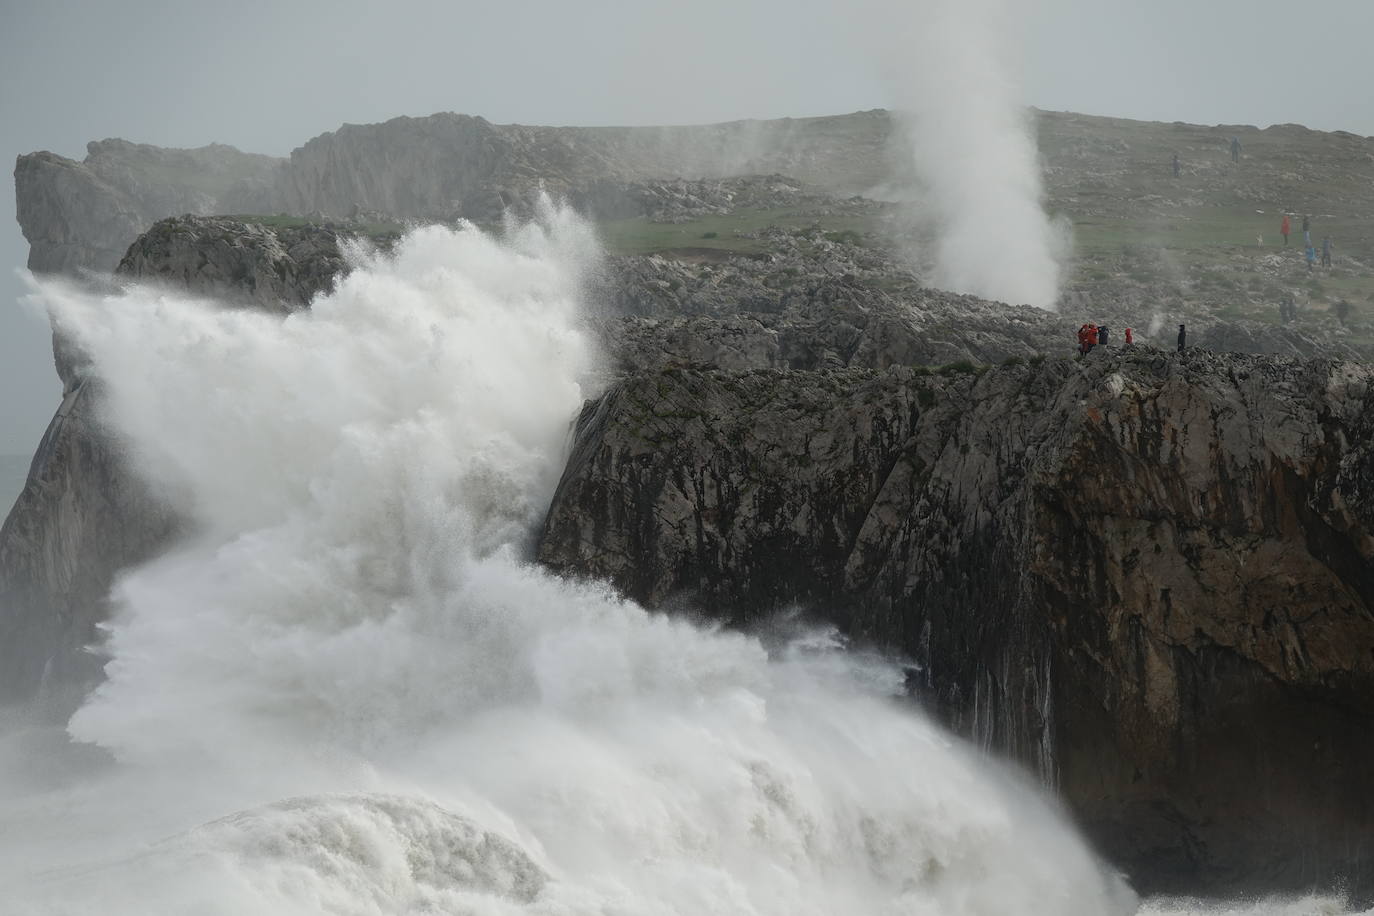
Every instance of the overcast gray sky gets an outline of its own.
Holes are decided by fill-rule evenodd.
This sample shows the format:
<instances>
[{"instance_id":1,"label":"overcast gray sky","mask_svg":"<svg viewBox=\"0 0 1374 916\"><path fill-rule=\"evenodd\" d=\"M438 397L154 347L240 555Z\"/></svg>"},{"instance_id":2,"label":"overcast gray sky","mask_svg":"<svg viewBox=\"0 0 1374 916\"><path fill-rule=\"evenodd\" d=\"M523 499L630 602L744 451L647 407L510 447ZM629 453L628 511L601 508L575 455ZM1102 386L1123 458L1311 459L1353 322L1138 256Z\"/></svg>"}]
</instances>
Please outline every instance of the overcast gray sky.
<instances>
[{"instance_id":1,"label":"overcast gray sky","mask_svg":"<svg viewBox=\"0 0 1374 916\"><path fill-rule=\"evenodd\" d=\"M338 125L449 110L482 115L494 121L540 124L659 124L838 113L890 105L892 97L863 38L868 29L842 0L580 0L371 0L240 0L0 1L0 150L8 163L18 154L44 148L80 160L87 140L116 136L167 146L198 146L215 141L277 156ZM1025 101L1040 108L1156 120L1256 124L1288 122L1373 135L1374 0L1010 0L1020 11ZM12 191L0 242L0 453L30 452L58 398L44 324L17 308L18 283L10 275L28 253L13 217Z\"/></svg>"}]
</instances>

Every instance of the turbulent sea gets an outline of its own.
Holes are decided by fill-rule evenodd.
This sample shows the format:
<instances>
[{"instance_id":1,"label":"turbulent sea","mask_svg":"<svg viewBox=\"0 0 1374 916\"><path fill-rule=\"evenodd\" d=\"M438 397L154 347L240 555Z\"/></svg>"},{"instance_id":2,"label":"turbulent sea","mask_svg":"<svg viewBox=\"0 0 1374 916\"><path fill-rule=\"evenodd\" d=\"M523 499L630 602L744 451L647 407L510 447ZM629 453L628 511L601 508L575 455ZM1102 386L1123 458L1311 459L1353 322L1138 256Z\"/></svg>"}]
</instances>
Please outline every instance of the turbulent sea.
<instances>
[{"instance_id":1,"label":"turbulent sea","mask_svg":"<svg viewBox=\"0 0 1374 916\"><path fill-rule=\"evenodd\" d=\"M45 282L34 293L92 356L109 389L109 416L135 463L190 522L183 543L118 580L104 645L107 680L60 729L15 709L0 724L0 878L6 914L677 914L997 916L1111 916L1135 913L1306 914L1346 912L1338 899L1314 899L1223 905L1137 900L1124 879L1094 858L1049 797L898 702L900 671L847 655L821 632L771 650L749 637L647 613L596 584L559 581L527 562L525 552L561 470L571 420L592 389L598 357L583 326L578 290L599 256L592 233L571 214L548 206L539 221L494 238L472 229L416 229L388 256L353 250L354 270L307 312L281 318L136 288L101 299Z\"/></svg>"}]
</instances>

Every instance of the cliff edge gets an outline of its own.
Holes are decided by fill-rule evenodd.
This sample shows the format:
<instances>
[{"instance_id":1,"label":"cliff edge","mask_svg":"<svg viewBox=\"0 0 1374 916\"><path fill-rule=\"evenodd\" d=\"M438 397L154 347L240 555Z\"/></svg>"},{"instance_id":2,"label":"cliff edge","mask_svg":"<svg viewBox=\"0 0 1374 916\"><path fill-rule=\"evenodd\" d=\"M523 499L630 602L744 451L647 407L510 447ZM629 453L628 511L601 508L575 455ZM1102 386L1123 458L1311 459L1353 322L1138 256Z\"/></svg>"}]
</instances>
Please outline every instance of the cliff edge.
<instances>
[{"instance_id":1,"label":"cliff edge","mask_svg":"<svg viewBox=\"0 0 1374 916\"><path fill-rule=\"evenodd\" d=\"M1374 401L1370 369L1357 364L1194 352L1180 356L1140 348L977 370L726 371L677 368L633 375L583 411L571 460L549 512L537 553L542 563L567 575L603 578L650 607L687 607L746 626L795 608L840 626L853 639L909 658L913 693L971 740L1023 759L1059 788L1103 852L1128 869L1140 890L1304 888L1341 879L1357 886L1374 823L1374 794L1362 772L1374 749Z\"/></svg>"}]
</instances>

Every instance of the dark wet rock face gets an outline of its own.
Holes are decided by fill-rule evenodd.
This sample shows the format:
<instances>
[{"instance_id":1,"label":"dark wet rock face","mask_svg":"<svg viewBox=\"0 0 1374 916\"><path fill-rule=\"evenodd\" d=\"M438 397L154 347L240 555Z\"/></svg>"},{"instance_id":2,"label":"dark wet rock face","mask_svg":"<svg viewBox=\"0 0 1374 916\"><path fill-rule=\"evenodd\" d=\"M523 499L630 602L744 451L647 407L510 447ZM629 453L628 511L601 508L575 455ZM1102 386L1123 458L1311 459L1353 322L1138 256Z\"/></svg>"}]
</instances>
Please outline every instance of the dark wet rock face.
<instances>
[{"instance_id":1,"label":"dark wet rock face","mask_svg":"<svg viewBox=\"0 0 1374 916\"><path fill-rule=\"evenodd\" d=\"M915 690L958 730L1035 765L1060 787L1091 835L1143 888L1297 887L1357 874L1374 822L1374 796L1360 764L1374 753L1374 539L1366 477L1371 473L1369 370L1351 364L1142 352L937 376L904 368L810 372L673 370L635 374L586 409L539 547L540 562L569 575L605 577L648 606L686 604L746 625L794 604L837 623L856 639L901 652L916 662Z\"/></svg>"}]
</instances>

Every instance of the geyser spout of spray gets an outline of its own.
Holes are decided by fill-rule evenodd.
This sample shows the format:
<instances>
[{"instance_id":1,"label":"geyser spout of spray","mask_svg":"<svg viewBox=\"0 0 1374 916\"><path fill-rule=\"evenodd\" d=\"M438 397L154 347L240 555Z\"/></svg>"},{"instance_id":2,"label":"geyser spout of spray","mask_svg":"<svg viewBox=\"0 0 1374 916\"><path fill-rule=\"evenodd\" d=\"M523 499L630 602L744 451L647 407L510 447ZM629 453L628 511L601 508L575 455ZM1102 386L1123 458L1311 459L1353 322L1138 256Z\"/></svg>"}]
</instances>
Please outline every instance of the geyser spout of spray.
<instances>
[{"instance_id":1,"label":"geyser spout of spray","mask_svg":"<svg viewBox=\"0 0 1374 916\"><path fill-rule=\"evenodd\" d=\"M875 39L897 100L900 141L907 142L928 213L915 214L924 226L935 230L932 284L953 291L1052 310L1056 307L1068 244L1065 233L1046 215L1040 162L1029 115L1015 78L1015 52L1009 37L1015 18L1007 0L918 0L908 3L876 3L874 22L883 30Z\"/></svg>"}]
</instances>

